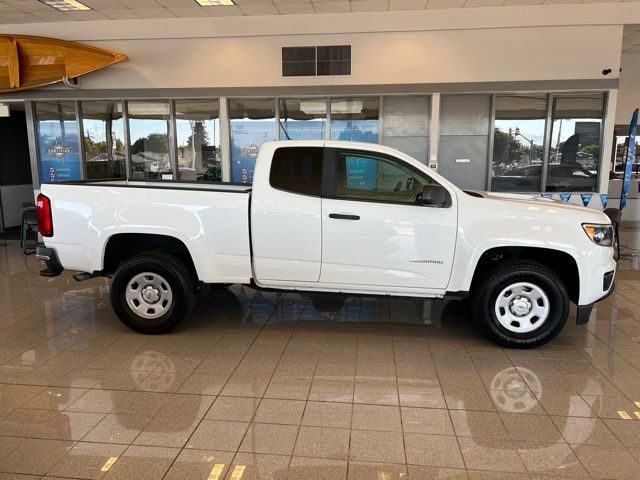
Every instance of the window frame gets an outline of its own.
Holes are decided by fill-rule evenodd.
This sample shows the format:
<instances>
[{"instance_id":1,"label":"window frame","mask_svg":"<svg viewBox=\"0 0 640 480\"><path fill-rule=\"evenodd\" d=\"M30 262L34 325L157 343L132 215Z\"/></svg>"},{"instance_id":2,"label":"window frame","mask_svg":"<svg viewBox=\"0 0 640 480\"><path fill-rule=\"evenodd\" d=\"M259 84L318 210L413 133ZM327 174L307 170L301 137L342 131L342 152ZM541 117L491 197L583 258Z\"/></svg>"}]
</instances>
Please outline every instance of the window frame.
<instances>
[{"instance_id":1,"label":"window frame","mask_svg":"<svg viewBox=\"0 0 640 480\"><path fill-rule=\"evenodd\" d=\"M439 182L433 177L400 158L382 152L345 148L325 147L325 150L322 189L322 198L369 203L384 204L402 206L426 208L451 208L455 202L452 201L447 207L436 207L415 203L410 203L395 201L373 199L355 198L339 196L336 194L337 182L337 173L336 169L338 160L338 155L349 154L367 156L378 156L392 163L396 163L420 176L428 178L435 184L445 188L453 199L454 196L448 187Z\"/></svg>"}]
</instances>

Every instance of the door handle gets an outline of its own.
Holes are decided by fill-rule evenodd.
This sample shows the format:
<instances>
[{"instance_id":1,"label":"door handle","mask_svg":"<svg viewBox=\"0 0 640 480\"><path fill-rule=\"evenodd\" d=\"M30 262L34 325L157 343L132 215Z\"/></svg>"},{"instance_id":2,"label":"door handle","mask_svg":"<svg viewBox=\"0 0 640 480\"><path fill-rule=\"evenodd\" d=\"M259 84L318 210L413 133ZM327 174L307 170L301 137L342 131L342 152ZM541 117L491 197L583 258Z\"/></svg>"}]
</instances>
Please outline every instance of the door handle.
<instances>
[{"instance_id":1,"label":"door handle","mask_svg":"<svg viewBox=\"0 0 640 480\"><path fill-rule=\"evenodd\" d=\"M329 213L329 218L335 219L352 220L359 220L361 216L349 214L343 214L331 213L330 215Z\"/></svg>"}]
</instances>

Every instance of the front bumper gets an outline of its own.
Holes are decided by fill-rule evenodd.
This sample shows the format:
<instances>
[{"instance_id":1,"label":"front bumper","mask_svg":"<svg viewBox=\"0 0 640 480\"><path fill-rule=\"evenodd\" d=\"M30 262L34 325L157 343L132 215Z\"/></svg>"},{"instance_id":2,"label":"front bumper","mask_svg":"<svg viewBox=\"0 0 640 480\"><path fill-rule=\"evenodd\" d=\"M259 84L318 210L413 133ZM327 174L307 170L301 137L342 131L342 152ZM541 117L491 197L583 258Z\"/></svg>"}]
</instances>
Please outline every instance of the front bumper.
<instances>
[{"instance_id":1,"label":"front bumper","mask_svg":"<svg viewBox=\"0 0 640 480\"><path fill-rule=\"evenodd\" d=\"M595 304L607 298L614 292L615 288L615 280L610 285L609 291L601 298L595 302L587 305L578 305L577 308L576 325L582 325L588 323L590 318L590 315Z\"/></svg>"},{"instance_id":2,"label":"front bumper","mask_svg":"<svg viewBox=\"0 0 640 480\"><path fill-rule=\"evenodd\" d=\"M36 257L45 263L46 269L40 271L39 274L46 277L54 277L60 275L64 269L60 263L55 249L39 246L36 251Z\"/></svg>"}]
</instances>

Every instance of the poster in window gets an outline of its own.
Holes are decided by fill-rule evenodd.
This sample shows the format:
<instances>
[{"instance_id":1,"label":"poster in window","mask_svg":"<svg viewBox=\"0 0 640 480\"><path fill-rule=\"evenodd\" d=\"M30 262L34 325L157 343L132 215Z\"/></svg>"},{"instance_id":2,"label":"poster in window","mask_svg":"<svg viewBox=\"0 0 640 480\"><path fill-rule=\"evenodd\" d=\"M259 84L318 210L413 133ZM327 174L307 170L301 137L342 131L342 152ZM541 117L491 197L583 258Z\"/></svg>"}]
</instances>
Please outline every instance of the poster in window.
<instances>
[{"instance_id":1,"label":"poster in window","mask_svg":"<svg viewBox=\"0 0 640 480\"><path fill-rule=\"evenodd\" d=\"M41 182L52 182L81 180L82 176L78 127L76 121L46 120L37 123L40 170Z\"/></svg>"},{"instance_id":2,"label":"poster in window","mask_svg":"<svg viewBox=\"0 0 640 480\"><path fill-rule=\"evenodd\" d=\"M273 120L259 121L247 121L245 120L237 121L231 120L231 161L232 165L231 172L233 182L247 184L251 184L253 180L253 173L256 159L262 144L275 139L275 126Z\"/></svg>"},{"instance_id":3,"label":"poster in window","mask_svg":"<svg viewBox=\"0 0 640 480\"><path fill-rule=\"evenodd\" d=\"M356 119L354 120L331 120L332 132L332 139L337 140L352 141L372 143L378 143L378 119Z\"/></svg>"},{"instance_id":4,"label":"poster in window","mask_svg":"<svg viewBox=\"0 0 640 480\"><path fill-rule=\"evenodd\" d=\"M281 133L280 138L283 140L287 139L292 140L323 140L325 137L325 126L326 122L324 119L304 120L292 120L282 119L280 122Z\"/></svg>"}]
</instances>

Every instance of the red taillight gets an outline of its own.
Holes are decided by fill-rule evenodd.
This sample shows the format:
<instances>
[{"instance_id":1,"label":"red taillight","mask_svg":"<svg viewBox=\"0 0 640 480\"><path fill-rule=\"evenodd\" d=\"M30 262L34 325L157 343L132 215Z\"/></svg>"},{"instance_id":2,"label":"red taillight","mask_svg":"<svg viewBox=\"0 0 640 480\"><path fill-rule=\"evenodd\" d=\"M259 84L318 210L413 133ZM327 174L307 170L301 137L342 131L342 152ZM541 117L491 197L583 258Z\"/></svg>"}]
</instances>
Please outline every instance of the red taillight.
<instances>
[{"instance_id":1,"label":"red taillight","mask_svg":"<svg viewBox=\"0 0 640 480\"><path fill-rule=\"evenodd\" d=\"M45 237L49 237L53 236L53 228L51 206L50 198L40 193L37 198L37 218L38 230L41 235Z\"/></svg>"}]
</instances>

